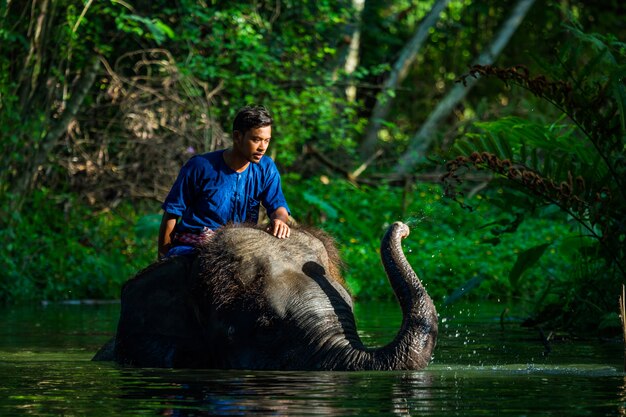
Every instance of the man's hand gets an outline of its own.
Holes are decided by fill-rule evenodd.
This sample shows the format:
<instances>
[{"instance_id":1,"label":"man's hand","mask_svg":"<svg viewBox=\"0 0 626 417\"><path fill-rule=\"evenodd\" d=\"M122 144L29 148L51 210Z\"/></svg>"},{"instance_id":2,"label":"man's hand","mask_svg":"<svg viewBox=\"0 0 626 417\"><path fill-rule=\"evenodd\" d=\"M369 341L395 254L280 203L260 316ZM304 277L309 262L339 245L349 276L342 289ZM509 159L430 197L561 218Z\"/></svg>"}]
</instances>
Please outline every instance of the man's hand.
<instances>
[{"instance_id":1,"label":"man's hand","mask_svg":"<svg viewBox=\"0 0 626 417\"><path fill-rule=\"evenodd\" d=\"M270 224L265 231L280 239L287 238L290 236L290 228L287 223L289 218L289 213L285 207L280 207L270 214Z\"/></svg>"},{"instance_id":2,"label":"man's hand","mask_svg":"<svg viewBox=\"0 0 626 417\"><path fill-rule=\"evenodd\" d=\"M279 219L272 219L267 229L266 228L267 232L280 239L287 238L290 236L290 227L283 221Z\"/></svg>"}]
</instances>

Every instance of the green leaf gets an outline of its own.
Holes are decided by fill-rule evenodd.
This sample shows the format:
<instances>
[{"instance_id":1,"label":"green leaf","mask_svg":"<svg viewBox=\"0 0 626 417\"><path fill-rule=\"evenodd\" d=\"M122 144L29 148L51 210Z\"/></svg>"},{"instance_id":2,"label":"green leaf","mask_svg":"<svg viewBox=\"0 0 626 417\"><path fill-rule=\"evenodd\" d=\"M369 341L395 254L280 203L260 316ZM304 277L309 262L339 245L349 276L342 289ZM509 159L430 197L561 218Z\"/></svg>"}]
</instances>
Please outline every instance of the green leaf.
<instances>
[{"instance_id":1,"label":"green leaf","mask_svg":"<svg viewBox=\"0 0 626 417\"><path fill-rule=\"evenodd\" d=\"M473 289L479 286L486 278L483 276L477 276L472 278L466 282L461 286L455 289L449 296L445 298L444 302L444 306L451 304L456 301L463 296Z\"/></svg>"},{"instance_id":2,"label":"green leaf","mask_svg":"<svg viewBox=\"0 0 626 417\"><path fill-rule=\"evenodd\" d=\"M522 144L520 148L520 161L525 162L528 156L528 150L526 145L524 144Z\"/></svg>"},{"instance_id":3,"label":"green leaf","mask_svg":"<svg viewBox=\"0 0 626 417\"><path fill-rule=\"evenodd\" d=\"M550 174L552 179L559 180L565 178L567 172L570 165L569 157L565 155L559 159L556 163L556 168Z\"/></svg>"},{"instance_id":4,"label":"green leaf","mask_svg":"<svg viewBox=\"0 0 626 417\"><path fill-rule=\"evenodd\" d=\"M609 51L605 45L602 46L598 53L583 66L578 75L576 82L576 84L583 84L583 81L587 79L589 76L599 64L601 64L604 59L605 55L607 55Z\"/></svg>"},{"instance_id":5,"label":"green leaf","mask_svg":"<svg viewBox=\"0 0 626 417\"><path fill-rule=\"evenodd\" d=\"M167 25L158 19L151 19L144 17L136 15L130 15L128 16L123 16L128 20L138 22L142 24L147 28L154 39L159 46L166 38L174 39L174 31Z\"/></svg>"},{"instance_id":6,"label":"green leaf","mask_svg":"<svg viewBox=\"0 0 626 417\"><path fill-rule=\"evenodd\" d=\"M625 112L626 108L626 88L621 80L614 80L611 84L611 90L616 102L616 104L619 110L619 114L621 127L622 132L626 131L626 116Z\"/></svg>"},{"instance_id":7,"label":"green leaf","mask_svg":"<svg viewBox=\"0 0 626 417\"><path fill-rule=\"evenodd\" d=\"M551 152L547 152L544 157L543 164L543 168L541 172L542 175L546 177L552 177L554 173L553 168L552 158L552 154Z\"/></svg>"},{"instance_id":8,"label":"green leaf","mask_svg":"<svg viewBox=\"0 0 626 417\"><path fill-rule=\"evenodd\" d=\"M529 166L534 170L538 170L538 165L539 161L538 150L536 147L533 147L530 153L530 159Z\"/></svg>"},{"instance_id":9,"label":"green leaf","mask_svg":"<svg viewBox=\"0 0 626 417\"><path fill-rule=\"evenodd\" d=\"M524 272L533 266L541 257L545 251L551 244L547 243L548 244L542 244L531 248L520 253L509 275L509 281L514 288L518 283L520 278Z\"/></svg>"},{"instance_id":10,"label":"green leaf","mask_svg":"<svg viewBox=\"0 0 626 417\"><path fill-rule=\"evenodd\" d=\"M583 252L597 245L597 242L591 238L586 236L574 236L563 239L558 249L560 255L573 258L580 257Z\"/></svg>"},{"instance_id":11,"label":"green leaf","mask_svg":"<svg viewBox=\"0 0 626 417\"><path fill-rule=\"evenodd\" d=\"M454 153L458 155L469 155L474 151L476 150L476 147L472 146L469 142L470 141L462 140L457 140L453 148Z\"/></svg>"},{"instance_id":12,"label":"green leaf","mask_svg":"<svg viewBox=\"0 0 626 417\"><path fill-rule=\"evenodd\" d=\"M316 195L306 191L302 193L302 197L307 203L311 204L321 210L331 219L335 219L339 216L337 210L325 201Z\"/></svg>"},{"instance_id":13,"label":"green leaf","mask_svg":"<svg viewBox=\"0 0 626 417\"><path fill-rule=\"evenodd\" d=\"M615 312L611 312L603 315L600 319L598 326L598 329L602 330L603 329L616 329L621 328L621 320L619 314Z\"/></svg>"},{"instance_id":14,"label":"green leaf","mask_svg":"<svg viewBox=\"0 0 626 417\"><path fill-rule=\"evenodd\" d=\"M161 32L170 39L174 39L175 37L175 33L173 29L158 19L153 19L153 21L156 27Z\"/></svg>"},{"instance_id":15,"label":"green leaf","mask_svg":"<svg viewBox=\"0 0 626 417\"><path fill-rule=\"evenodd\" d=\"M500 135L499 140L499 146L504 157L512 161L514 158L514 154L513 149L509 141L504 135Z\"/></svg>"},{"instance_id":16,"label":"green leaf","mask_svg":"<svg viewBox=\"0 0 626 417\"><path fill-rule=\"evenodd\" d=\"M481 147L488 152L489 152L498 156L500 156L496 145L492 135L491 132L489 132L481 138Z\"/></svg>"}]
</instances>

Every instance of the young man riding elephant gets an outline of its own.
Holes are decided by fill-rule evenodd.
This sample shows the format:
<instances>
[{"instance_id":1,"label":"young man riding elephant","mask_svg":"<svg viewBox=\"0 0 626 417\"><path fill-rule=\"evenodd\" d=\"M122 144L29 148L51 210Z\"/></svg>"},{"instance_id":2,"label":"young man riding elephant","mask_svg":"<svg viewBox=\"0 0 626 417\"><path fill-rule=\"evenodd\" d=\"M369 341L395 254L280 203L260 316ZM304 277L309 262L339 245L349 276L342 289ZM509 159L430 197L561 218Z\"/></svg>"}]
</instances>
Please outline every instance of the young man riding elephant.
<instances>
[{"instance_id":1,"label":"young man riding elephant","mask_svg":"<svg viewBox=\"0 0 626 417\"><path fill-rule=\"evenodd\" d=\"M99 350L93 360L111 360L129 366L222 369L312 370L422 370L429 362L436 343L438 324L436 309L425 288L404 255L400 241L409 235L409 227L401 223L393 223L381 240L380 254L385 271L402 309L403 319L398 333L392 342L377 348L366 347L357 332L351 297L341 277L339 255L331 237L316 229L298 228L290 229L287 223L289 211L280 186L280 177L273 162L264 155L271 136L271 119L264 109L244 108L234 121L232 149L195 156L184 166L163 206L165 211L159 238L159 255L197 252L198 256L175 256L152 264L127 281L122 288L120 316L115 337ZM265 230L232 223L256 222L261 202L268 211L272 224Z\"/></svg>"},{"instance_id":2,"label":"young man riding elephant","mask_svg":"<svg viewBox=\"0 0 626 417\"><path fill-rule=\"evenodd\" d=\"M239 110L234 120L232 135L233 147L193 157L183 166L162 207L164 211L159 233L158 248L158 258L194 252L197 245L209 240L216 229L228 223L257 223L260 205L264 205L271 221L266 231L278 238L287 238L290 234L288 223L289 209L282 191L280 175L273 161L265 154L271 139L273 118L263 106L247 106Z\"/></svg>"}]
</instances>

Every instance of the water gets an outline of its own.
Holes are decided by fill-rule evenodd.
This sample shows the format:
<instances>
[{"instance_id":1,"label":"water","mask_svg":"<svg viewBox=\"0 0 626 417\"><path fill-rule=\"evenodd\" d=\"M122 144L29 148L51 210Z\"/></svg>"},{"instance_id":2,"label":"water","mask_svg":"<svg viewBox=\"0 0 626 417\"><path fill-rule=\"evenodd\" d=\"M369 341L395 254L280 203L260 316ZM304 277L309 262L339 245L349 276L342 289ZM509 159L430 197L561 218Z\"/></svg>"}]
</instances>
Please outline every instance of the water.
<instances>
[{"instance_id":1,"label":"water","mask_svg":"<svg viewBox=\"0 0 626 417\"><path fill-rule=\"evenodd\" d=\"M75 416L150 415L193 416L203 415L340 416L611 416L626 416L626 375L622 371L623 350L620 341L572 341L555 339L547 345L537 331L522 329L516 321L500 323L501 306L454 306L441 312L440 335L433 362L426 370L418 372L268 372L138 369L122 368L113 364L90 362L92 355L114 330L120 305L55 305L0 309L0 416L25 415L62 415ZM356 312L362 338L370 345L385 343L393 337L400 321L398 308L394 304L358 302Z\"/></svg>"}]
</instances>

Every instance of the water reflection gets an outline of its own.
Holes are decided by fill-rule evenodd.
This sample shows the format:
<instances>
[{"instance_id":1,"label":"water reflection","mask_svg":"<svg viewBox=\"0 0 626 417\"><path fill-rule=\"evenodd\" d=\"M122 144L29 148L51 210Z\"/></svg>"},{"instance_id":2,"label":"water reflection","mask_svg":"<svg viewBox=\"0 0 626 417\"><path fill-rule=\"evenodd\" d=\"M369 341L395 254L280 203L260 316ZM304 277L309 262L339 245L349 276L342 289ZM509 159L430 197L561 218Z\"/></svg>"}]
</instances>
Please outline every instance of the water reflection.
<instances>
[{"instance_id":1,"label":"water reflection","mask_svg":"<svg viewBox=\"0 0 626 417\"><path fill-rule=\"evenodd\" d=\"M626 416L626 376L623 377L623 382L620 386L618 392L618 396L620 404L618 406L618 412L620 416Z\"/></svg>"},{"instance_id":2,"label":"water reflection","mask_svg":"<svg viewBox=\"0 0 626 417\"><path fill-rule=\"evenodd\" d=\"M623 348L620 341L552 342L550 355L543 355L545 348L539 335L511 323L502 327L499 319L502 308L497 305L493 314L478 317L470 307L456 312L441 311L443 322L434 361L426 370L418 372L266 372L134 369L89 360L98 347L108 339L114 329L119 306L92 308L59 307L0 310L0 415L87 415L91 416L142 415L194 416L209 415L306 416L499 416L626 416L626 377L622 371ZM395 304L360 304L356 312L359 328L367 346L383 345L393 338L399 326L399 312Z\"/></svg>"},{"instance_id":3,"label":"water reflection","mask_svg":"<svg viewBox=\"0 0 626 417\"><path fill-rule=\"evenodd\" d=\"M415 404L420 404L419 409L432 408L430 388L433 381L433 375L427 372L364 372L356 373L334 372L267 372L149 370L121 369L120 374L125 383L120 388L120 400L138 405L136 412L151 410L162 415L272 415L287 416L320 415L329 416L371 414L410 416L415 410Z\"/></svg>"},{"instance_id":4,"label":"water reflection","mask_svg":"<svg viewBox=\"0 0 626 417\"><path fill-rule=\"evenodd\" d=\"M401 416L410 416L414 413L422 414L426 410L435 408L434 395L430 388L434 385L434 375L427 372L415 372L402 375L394 386L390 396L393 414Z\"/></svg>"}]
</instances>

